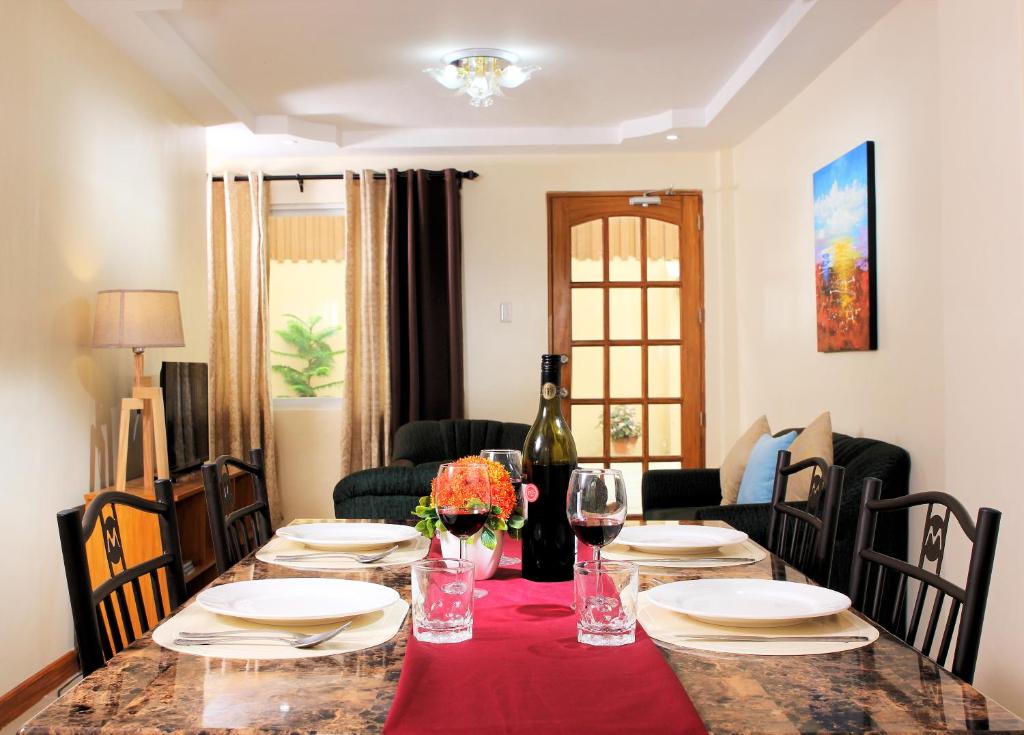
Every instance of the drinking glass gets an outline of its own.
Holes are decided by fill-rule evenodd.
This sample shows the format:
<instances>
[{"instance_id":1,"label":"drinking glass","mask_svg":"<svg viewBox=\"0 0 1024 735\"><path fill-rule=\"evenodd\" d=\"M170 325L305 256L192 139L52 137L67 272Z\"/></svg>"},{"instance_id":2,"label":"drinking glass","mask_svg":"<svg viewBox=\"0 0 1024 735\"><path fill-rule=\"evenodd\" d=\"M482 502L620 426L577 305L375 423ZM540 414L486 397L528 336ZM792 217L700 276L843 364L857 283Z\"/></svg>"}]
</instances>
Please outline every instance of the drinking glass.
<instances>
[{"instance_id":1,"label":"drinking glass","mask_svg":"<svg viewBox=\"0 0 1024 735\"><path fill-rule=\"evenodd\" d=\"M415 561L411 566L412 591L413 633L417 640L434 643L455 643L471 639L473 622L474 564L468 561L445 559Z\"/></svg>"},{"instance_id":2,"label":"drinking glass","mask_svg":"<svg viewBox=\"0 0 1024 735\"><path fill-rule=\"evenodd\" d=\"M435 506L440 520L446 530L459 538L459 559L467 560L466 541L485 526L491 507L491 489L487 467L482 464L465 464L447 463L441 465L434 486ZM475 596L479 598L487 594L485 590L476 590Z\"/></svg>"},{"instance_id":3,"label":"drinking glass","mask_svg":"<svg viewBox=\"0 0 1024 735\"><path fill-rule=\"evenodd\" d=\"M621 471L617 470L596 468L578 468L571 473L567 495L567 515L570 525L579 541L593 548L595 561L600 561L601 548L615 539L620 532L627 516L626 486Z\"/></svg>"},{"instance_id":4,"label":"drinking glass","mask_svg":"<svg viewBox=\"0 0 1024 735\"><path fill-rule=\"evenodd\" d=\"M577 618L577 642L595 646L618 646L634 643L635 637L638 590L638 566L635 562L603 561L594 560L578 562L574 566L574 600Z\"/></svg>"},{"instance_id":5,"label":"drinking glass","mask_svg":"<svg viewBox=\"0 0 1024 735\"><path fill-rule=\"evenodd\" d=\"M483 449L479 456L497 463L505 468L508 473L513 488L515 492L516 502L519 514L525 517L527 504L522 493L523 478L522 463L522 454L519 450L509 449ZM521 560L516 557L508 557L502 556L501 564L513 565Z\"/></svg>"}]
</instances>

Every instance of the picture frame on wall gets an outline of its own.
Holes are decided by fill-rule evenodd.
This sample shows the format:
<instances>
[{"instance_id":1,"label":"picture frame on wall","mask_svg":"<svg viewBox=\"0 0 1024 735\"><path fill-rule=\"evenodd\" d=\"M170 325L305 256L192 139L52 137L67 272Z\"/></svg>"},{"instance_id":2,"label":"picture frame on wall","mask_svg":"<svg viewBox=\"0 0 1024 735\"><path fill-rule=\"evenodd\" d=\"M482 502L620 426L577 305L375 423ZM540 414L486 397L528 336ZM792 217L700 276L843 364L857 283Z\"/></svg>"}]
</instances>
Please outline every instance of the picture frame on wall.
<instances>
[{"instance_id":1,"label":"picture frame on wall","mask_svg":"<svg viewBox=\"0 0 1024 735\"><path fill-rule=\"evenodd\" d=\"M877 350L877 315L874 141L866 141L816 171L813 176L813 191L817 348L820 353Z\"/></svg>"}]
</instances>

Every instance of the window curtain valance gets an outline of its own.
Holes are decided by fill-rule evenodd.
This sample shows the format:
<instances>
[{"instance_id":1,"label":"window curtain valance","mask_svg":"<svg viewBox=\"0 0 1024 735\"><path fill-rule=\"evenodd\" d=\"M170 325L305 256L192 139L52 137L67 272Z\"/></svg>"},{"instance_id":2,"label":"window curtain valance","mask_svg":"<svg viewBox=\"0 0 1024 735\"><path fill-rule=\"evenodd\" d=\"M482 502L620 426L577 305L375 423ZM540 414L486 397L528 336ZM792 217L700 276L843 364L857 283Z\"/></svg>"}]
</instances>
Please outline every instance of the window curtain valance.
<instances>
[{"instance_id":1,"label":"window curtain valance","mask_svg":"<svg viewBox=\"0 0 1024 735\"><path fill-rule=\"evenodd\" d=\"M641 220L637 217L609 217L608 221L608 241L610 258L624 260L641 259ZM677 225L652 219L647 219L647 237L648 259L653 260L679 260L679 237ZM581 226L573 227L571 231L571 249L572 259L602 261L604 237L599 219Z\"/></svg>"}]
</instances>

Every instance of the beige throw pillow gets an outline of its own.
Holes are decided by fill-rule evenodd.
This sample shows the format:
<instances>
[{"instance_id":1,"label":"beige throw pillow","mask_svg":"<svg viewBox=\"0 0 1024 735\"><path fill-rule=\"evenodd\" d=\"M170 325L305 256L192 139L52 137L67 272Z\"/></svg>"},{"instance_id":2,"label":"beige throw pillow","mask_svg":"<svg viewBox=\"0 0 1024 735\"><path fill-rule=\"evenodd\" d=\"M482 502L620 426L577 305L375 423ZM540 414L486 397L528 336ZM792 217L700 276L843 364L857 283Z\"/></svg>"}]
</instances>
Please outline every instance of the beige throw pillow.
<instances>
[{"instance_id":1,"label":"beige throw pillow","mask_svg":"<svg viewBox=\"0 0 1024 735\"><path fill-rule=\"evenodd\" d=\"M735 504L751 450L762 435L771 433L767 417L762 415L746 430L729 451L722 463L720 471L721 505L727 505Z\"/></svg>"},{"instance_id":2,"label":"beige throw pillow","mask_svg":"<svg viewBox=\"0 0 1024 735\"><path fill-rule=\"evenodd\" d=\"M811 457L820 457L831 466L833 462L833 450L831 416L829 412L825 412L812 421L797 437L789 449L791 456L791 463L795 464ZM790 476L787 486L786 501L804 501L808 499L812 474L809 469Z\"/></svg>"}]
</instances>

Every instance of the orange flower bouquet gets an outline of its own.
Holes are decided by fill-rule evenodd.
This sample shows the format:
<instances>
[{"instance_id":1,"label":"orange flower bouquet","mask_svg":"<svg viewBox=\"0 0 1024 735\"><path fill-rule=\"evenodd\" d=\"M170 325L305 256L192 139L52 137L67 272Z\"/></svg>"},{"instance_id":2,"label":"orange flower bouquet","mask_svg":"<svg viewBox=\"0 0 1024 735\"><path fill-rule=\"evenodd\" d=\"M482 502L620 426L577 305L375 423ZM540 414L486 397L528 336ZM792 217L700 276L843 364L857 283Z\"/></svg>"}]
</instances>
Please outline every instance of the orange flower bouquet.
<instances>
[{"instance_id":1,"label":"orange flower bouquet","mask_svg":"<svg viewBox=\"0 0 1024 735\"><path fill-rule=\"evenodd\" d=\"M469 456L455 461L457 465L479 464L486 466L490 487L491 509L480 537L484 547L494 550L499 532L507 531L512 538L518 538L525 520L519 511L517 494L506 469L500 464L479 456ZM431 484L431 495L422 497L412 513L421 519L415 526L426 538L433 538L436 530L446 531L436 509L440 498L446 504L462 505L473 504L482 493L475 491L472 483L453 483L442 477L436 477Z\"/></svg>"}]
</instances>

